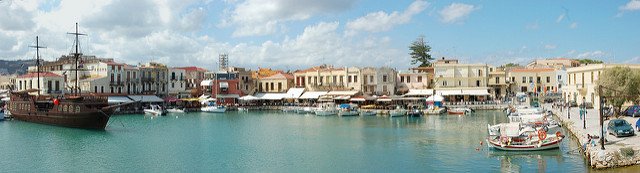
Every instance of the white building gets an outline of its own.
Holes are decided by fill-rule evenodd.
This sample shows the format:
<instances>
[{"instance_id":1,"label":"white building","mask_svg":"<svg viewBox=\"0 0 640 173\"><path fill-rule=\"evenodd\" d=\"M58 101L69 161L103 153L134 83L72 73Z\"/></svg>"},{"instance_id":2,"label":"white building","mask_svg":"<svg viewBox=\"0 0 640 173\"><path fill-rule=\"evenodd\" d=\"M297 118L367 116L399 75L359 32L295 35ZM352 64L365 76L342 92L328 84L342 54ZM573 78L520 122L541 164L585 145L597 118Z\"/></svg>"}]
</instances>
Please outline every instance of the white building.
<instances>
[{"instance_id":1,"label":"white building","mask_svg":"<svg viewBox=\"0 0 640 173\"><path fill-rule=\"evenodd\" d=\"M38 73L29 73L16 77L15 90L39 89L39 94L47 95L52 94L64 94L63 81L64 83L63 77L54 73L48 72L40 72L39 77L40 80L38 82Z\"/></svg>"},{"instance_id":2,"label":"white building","mask_svg":"<svg viewBox=\"0 0 640 173\"><path fill-rule=\"evenodd\" d=\"M186 92L186 79L185 81L186 72L184 69L174 68L169 68L168 71L169 71L168 80L169 89L168 93L170 97L171 96L178 98L187 98L190 96L190 92Z\"/></svg>"},{"instance_id":3,"label":"white building","mask_svg":"<svg viewBox=\"0 0 640 173\"><path fill-rule=\"evenodd\" d=\"M576 102L577 104L581 104L585 102L588 104L592 104L595 109L599 109L600 101L596 90L597 82L601 73L606 69L617 67L628 67L634 70L640 70L640 65L634 64L635 65L627 64L592 64L584 66L571 68L567 69L567 76L568 78L567 85L562 88L563 97L566 102Z\"/></svg>"},{"instance_id":4,"label":"white building","mask_svg":"<svg viewBox=\"0 0 640 173\"><path fill-rule=\"evenodd\" d=\"M363 84L362 89L363 94L372 95L394 95L395 93L396 79L397 73L394 69L386 67L382 67L378 68L367 67L361 69L362 79Z\"/></svg>"}]
</instances>

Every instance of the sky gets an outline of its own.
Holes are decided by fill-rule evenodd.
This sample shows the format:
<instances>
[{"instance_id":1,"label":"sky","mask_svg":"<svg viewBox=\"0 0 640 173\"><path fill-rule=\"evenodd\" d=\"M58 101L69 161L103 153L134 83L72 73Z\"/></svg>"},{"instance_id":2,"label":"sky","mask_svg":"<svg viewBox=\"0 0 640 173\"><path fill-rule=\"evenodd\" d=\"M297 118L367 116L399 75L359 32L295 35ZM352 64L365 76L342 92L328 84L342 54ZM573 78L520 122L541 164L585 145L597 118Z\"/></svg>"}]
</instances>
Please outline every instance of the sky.
<instances>
[{"instance_id":1,"label":"sky","mask_svg":"<svg viewBox=\"0 0 640 173\"><path fill-rule=\"evenodd\" d=\"M79 31L88 35L80 37L81 49L84 54L113 59L133 65L150 61L164 63L170 66L197 66L212 70L217 69L217 58L220 53L229 54L229 65L254 69L260 67L287 70L302 69L322 64L338 66L377 67L388 66L403 70L416 65L410 65L409 44L422 35L431 47L431 55L435 58L459 59L461 63L484 63L496 66L507 63L525 64L535 59L563 57L568 58L588 58L601 60L608 63L640 63L640 0L595 1L538 1L478 0L472 1L376 0L129 0L0 0L0 60L35 59L35 50L28 47L35 44L35 37L39 35L40 45L48 47L41 51L41 58L51 61L72 51L73 36L66 34L75 31L75 22L79 23Z\"/></svg>"}]
</instances>

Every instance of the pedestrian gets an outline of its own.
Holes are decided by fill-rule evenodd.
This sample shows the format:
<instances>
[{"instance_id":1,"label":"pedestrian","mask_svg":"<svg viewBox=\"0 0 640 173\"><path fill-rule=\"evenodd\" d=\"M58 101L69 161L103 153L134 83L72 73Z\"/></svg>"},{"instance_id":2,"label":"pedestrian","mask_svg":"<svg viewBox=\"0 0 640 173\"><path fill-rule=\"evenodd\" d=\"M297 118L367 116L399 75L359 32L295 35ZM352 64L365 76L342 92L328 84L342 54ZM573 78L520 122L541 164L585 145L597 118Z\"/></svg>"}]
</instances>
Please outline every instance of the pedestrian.
<instances>
[{"instance_id":1,"label":"pedestrian","mask_svg":"<svg viewBox=\"0 0 640 173\"><path fill-rule=\"evenodd\" d=\"M580 113L579 111L580 117L580 119L581 121L584 115L586 119L586 116L587 112L585 106L584 105L580 107Z\"/></svg>"}]
</instances>

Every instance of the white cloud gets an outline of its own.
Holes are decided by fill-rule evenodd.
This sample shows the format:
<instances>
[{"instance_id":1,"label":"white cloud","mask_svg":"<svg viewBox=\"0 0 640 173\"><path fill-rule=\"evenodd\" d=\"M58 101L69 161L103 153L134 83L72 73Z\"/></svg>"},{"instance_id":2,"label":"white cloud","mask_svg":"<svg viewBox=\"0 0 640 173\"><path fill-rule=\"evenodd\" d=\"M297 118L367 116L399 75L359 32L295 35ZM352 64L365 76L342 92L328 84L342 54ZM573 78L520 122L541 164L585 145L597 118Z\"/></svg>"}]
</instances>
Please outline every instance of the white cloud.
<instances>
[{"instance_id":1,"label":"white cloud","mask_svg":"<svg viewBox=\"0 0 640 173\"><path fill-rule=\"evenodd\" d=\"M308 19L314 15L340 12L348 9L354 4L356 0L324 0L320 1L316 0L272 0L268 1L264 0L246 0L236 5L232 12L222 20L222 26L227 26L229 25L237 27L233 34L235 36L246 36L265 35L275 33L280 28L284 27L283 23L291 21L300 21Z\"/></svg>"},{"instance_id":2,"label":"white cloud","mask_svg":"<svg viewBox=\"0 0 640 173\"><path fill-rule=\"evenodd\" d=\"M574 29L576 29L578 27L578 23L576 22L574 22L570 24L569 27L569 28Z\"/></svg>"},{"instance_id":3,"label":"white cloud","mask_svg":"<svg viewBox=\"0 0 640 173\"><path fill-rule=\"evenodd\" d=\"M598 50L594 51L584 52L577 55L576 58L581 59L585 58L592 59L602 59L609 56L609 54L600 50Z\"/></svg>"},{"instance_id":4,"label":"white cloud","mask_svg":"<svg viewBox=\"0 0 640 173\"><path fill-rule=\"evenodd\" d=\"M557 19L556 18L556 23L560 23L565 17L566 14L564 13L560 15L559 15Z\"/></svg>"},{"instance_id":5,"label":"white cloud","mask_svg":"<svg viewBox=\"0 0 640 173\"><path fill-rule=\"evenodd\" d=\"M552 44L547 44L543 47L548 50L552 50L557 48L557 46Z\"/></svg>"},{"instance_id":6,"label":"white cloud","mask_svg":"<svg viewBox=\"0 0 640 173\"><path fill-rule=\"evenodd\" d=\"M466 19L469 14L474 11L479 9L479 8L472 5L461 3L453 3L448 6L442 9L439 13L441 16L441 21L445 23L462 23L463 20Z\"/></svg>"},{"instance_id":7,"label":"white cloud","mask_svg":"<svg viewBox=\"0 0 640 173\"><path fill-rule=\"evenodd\" d=\"M347 22L347 28L353 32L361 30L361 31L376 32L387 31L397 25L404 24L410 21L413 16L422 12L425 8L429 6L429 3L421 0L417 0L410 4L406 10L402 13L395 11L389 14L385 12L381 11L370 13L353 21Z\"/></svg>"},{"instance_id":8,"label":"white cloud","mask_svg":"<svg viewBox=\"0 0 640 173\"><path fill-rule=\"evenodd\" d=\"M637 57L634 57L624 61L623 63L628 64L636 64L640 63L640 56L635 56Z\"/></svg>"},{"instance_id":9,"label":"white cloud","mask_svg":"<svg viewBox=\"0 0 640 173\"><path fill-rule=\"evenodd\" d=\"M640 0L631 0L623 6L621 6L620 5L619 10L624 11L631 11L640 10Z\"/></svg>"}]
</instances>

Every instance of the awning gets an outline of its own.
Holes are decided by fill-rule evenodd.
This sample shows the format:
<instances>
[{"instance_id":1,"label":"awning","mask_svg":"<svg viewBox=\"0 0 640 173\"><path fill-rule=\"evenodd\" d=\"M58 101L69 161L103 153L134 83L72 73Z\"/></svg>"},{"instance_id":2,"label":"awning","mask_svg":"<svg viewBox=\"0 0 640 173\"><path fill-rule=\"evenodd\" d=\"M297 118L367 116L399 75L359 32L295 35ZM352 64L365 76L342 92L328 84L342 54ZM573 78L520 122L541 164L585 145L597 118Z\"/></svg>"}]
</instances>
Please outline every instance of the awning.
<instances>
[{"instance_id":1,"label":"awning","mask_svg":"<svg viewBox=\"0 0 640 173\"><path fill-rule=\"evenodd\" d=\"M337 100L346 100L350 99L350 96L336 96L332 99Z\"/></svg>"},{"instance_id":2,"label":"awning","mask_svg":"<svg viewBox=\"0 0 640 173\"><path fill-rule=\"evenodd\" d=\"M304 93L298 98L301 99L317 99L321 96L327 94L327 92L325 91L309 91Z\"/></svg>"},{"instance_id":3,"label":"awning","mask_svg":"<svg viewBox=\"0 0 640 173\"><path fill-rule=\"evenodd\" d=\"M204 80L199 84L202 86L212 86L213 84L213 80Z\"/></svg>"},{"instance_id":4,"label":"awning","mask_svg":"<svg viewBox=\"0 0 640 173\"><path fill-rule=\"evenodd\" d=\"M259 100L259 98L251 95L245 95L247 96L240 97L239 100L249 101L254 100Z\"/></svg>"},{"instance_id":5,"label":"awning","mask_svg":"<svg viewBox=\"0 0 640 173\"><path fill-rule=\"evenodd\" d=\"M441 102L445 99L440 95L433 95L429 97L425 100L428 102Z\"/></svg>"},{"instance_id":6,"label":"awning","mask_svg":"<svg viewBox=\"0 0 640 173\"><path fill-rule=\"evenodd\" d=\"M363 97L354 97L356 98L351 98L350 101L353 102L363 102L367 100Z\"/></svg>"},{"instance_id":7,"label":"awning","mask_svg":"<svg viewBox=\"0 0 640 173\"><path fill-rule=\"evenodd\" d=\"M402 98L394 98L394 100L411 100L415 101L420 100L425 100L425 98L423 97L404 97Z\"/></svg>"},{"instance_id":8,"label":"awning","mask_svg":"<svg viewBox=\"0 0 640 173\"><path fill-rule=\"evenodd\" d=\"M255 95L261 100L281 100L285 97L286 93L259 93Z\"/></svg>"},{"instance_id":9,"label":"awning","mask_svg":"<svg viewBox=\"0 0 640 173\"><path fill-rule=\"evenodd\" d=\"M304 92L305 88L290 88L287 92L285 97L283 98L291 99L295 99L299 98L302 94Z\"/></svg>"},{"instance_id":10,"label":"awning","mask_svg":"<svg viewBox=\"0 0 640 173\"><path fill-rule=\"evenodd\" d=\"M486 89L461 89L459 90L436 90L436 94L437 93L440 95L446 96L455 95L490 95Z\"/></svg>"},{"instance_id":11,"label":"awning","mask_svg":"<svg viewBox=\"0 0 640 173\"><path fill-rule=\"evenodd\" d=\"M393 100L387 96L383 96L379 97L376 101L381 102L390 102Z\"/></svg>"},{"instance_id":12,"label":"awning","mask_svg":"<svg viewBox=\"0 0 640 173\"><path fill-rule=\"evenodd\" d=\"M352 96L358 93L358 91L331 91L326 94L326 95L337 96Z\"/></svg>"},{"instance_id":13,"label":"awning","mask_svg":"<svg viewBox=\"0 0 640 173\"><path fill-rule=\"evenodd\" d=\"M127 96L132 100L135 101L139 101L145 103L151 103L160 102L164 102L164 100L154 95L131 95Z\"/></svg>"},{"instance_id":14,"label":"awning","mask_svg":"<svg viewBox=\"0 0 640 173\"><path fill-rule=\"evenodd\" d=\"M114 104L127 103L132 102L134 101L125 96L109 96L108 99L108 103L110 104Z\"/></svg>"},{"instance_id":15,"label":"awning","mask_svg":"<svg viewBox=\"0 0 640 173\"><path fill-rule=\"evenodd\" d=\"M239 95L237 94L217 94L216 97L219 98L239 98Z\"/></svg>"},{"instance_id":16,"label":"awning","mask_svg":"<svg viewBox=\"0 0 640 173\"><path fill-rule=\"evenodd\" d=\"M433 89L410 89L409 92L404 95L405 96L426 96L433 95Z\"/></svg>"},{"instance_id":17,"label":"awning","mask_svg":"<svg viewBox=\"0 0 640 173\"><path fill-rule=\"evenodd\" d=\"M229 88L229 86L228 82L221 82L219 83L220 87L221 88Z\"/></svg>"}]
</instances>

